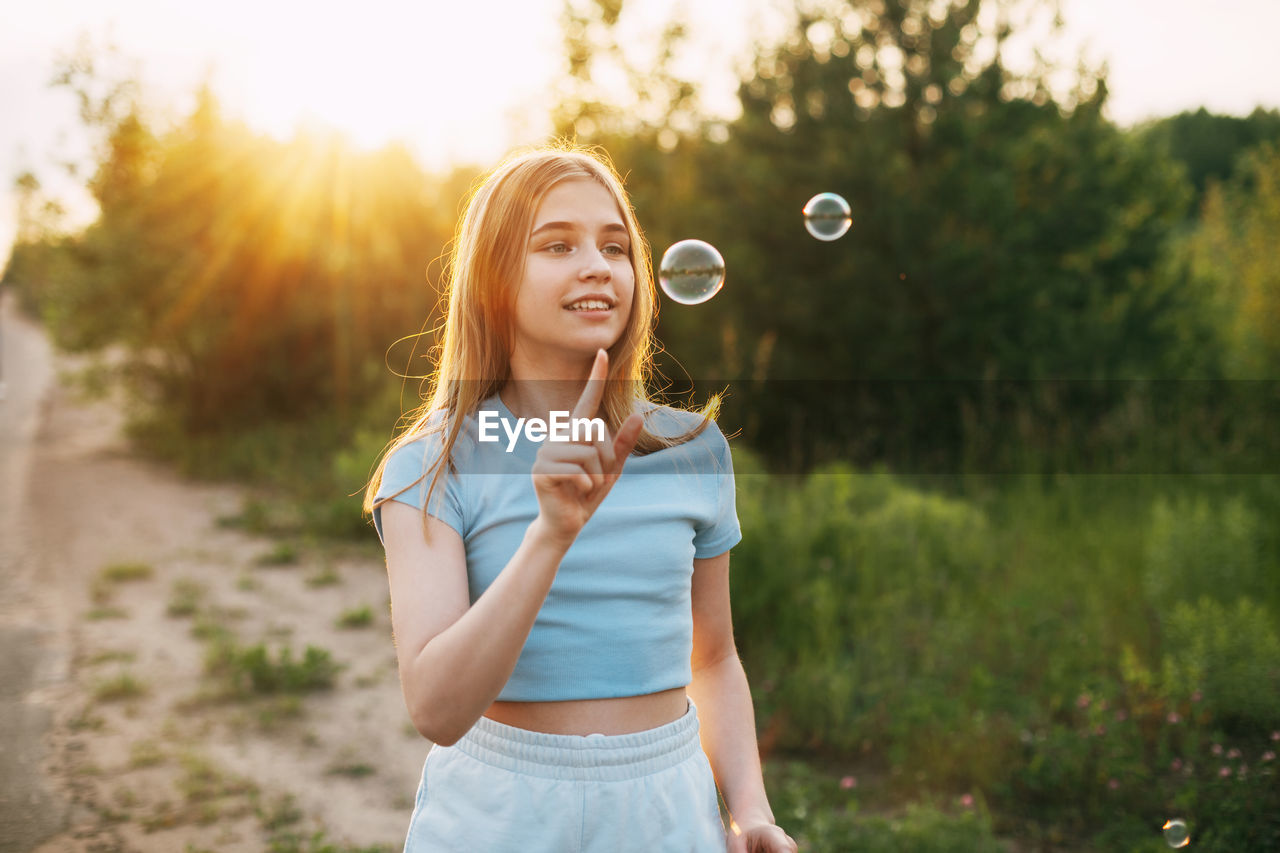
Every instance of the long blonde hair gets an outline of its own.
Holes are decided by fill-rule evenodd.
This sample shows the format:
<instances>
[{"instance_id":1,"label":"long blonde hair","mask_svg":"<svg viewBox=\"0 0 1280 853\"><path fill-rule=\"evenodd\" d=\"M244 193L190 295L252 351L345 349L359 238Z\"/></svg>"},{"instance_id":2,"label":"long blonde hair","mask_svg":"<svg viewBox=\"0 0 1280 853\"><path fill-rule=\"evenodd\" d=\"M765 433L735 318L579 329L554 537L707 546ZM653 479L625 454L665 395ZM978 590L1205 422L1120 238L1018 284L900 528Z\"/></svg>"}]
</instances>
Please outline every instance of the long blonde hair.
<instances>
[{"instance_id":1,"label":"long blonde hair","mask_svg":"<svg viewBox=\"0 0 1280 853\"><path fill-rule=\"evenodd\" d=\"M447 312L423 404L401 419L409 425L388 444L366 489L362 509L371 514L388 459L401 447L434 432L444 431L443 451L426 472L401 492L432 476L424 508L424 514L447 463L452 470L452 451L467 415L505 386L510 374L510 355L514 340L513 308L518 284L523 278L528 240L540 202L555 185L570 179L592 179L607 189L614 198L629 235L635 287L630 317L619 339L608 350L610 368L599 413L613 433L640 404L646 412L652 402L648 392L656 346L653 329L657 308L650 252L621 179L605 151L598 148L584 148L566 141L514 153L482 178L471 195L453 241L445 271ZM698 414L703 418L692 430L673 436L651 432L647 424L637 440L635 453L642 455L683 443L698 435L718 412L721 398L717 393Z\"/></svg>"}]
</instances>

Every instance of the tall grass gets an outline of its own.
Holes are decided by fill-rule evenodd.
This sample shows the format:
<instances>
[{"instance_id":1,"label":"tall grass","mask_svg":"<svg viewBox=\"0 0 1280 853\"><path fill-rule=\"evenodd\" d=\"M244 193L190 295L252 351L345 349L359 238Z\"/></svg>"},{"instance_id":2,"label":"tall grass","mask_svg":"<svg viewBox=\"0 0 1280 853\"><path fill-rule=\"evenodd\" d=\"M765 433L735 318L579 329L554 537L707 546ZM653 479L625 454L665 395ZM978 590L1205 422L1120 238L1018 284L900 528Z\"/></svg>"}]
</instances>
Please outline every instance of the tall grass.
<instances>
[{"instance_id":1,"label":"tall grass","mask_svg":"<svg viewBox=\"0 0 1280 853\"><path fill-rule=\"evenodd\" d=\"M1270 732L1280 729L1280 621L1275 603L1280 558L1262 518L1276 517L1274 478L1087 476L976 478L930 490L883 472L862 472L837 463L801 479L765 475L750 454L738 454L738 511L747 537L733 554L734 624L768 747L844 756L885 775L897 797L924 798L943 792L979 791L996 813L998 828L1052 844L1053 837L1092 838L1105 850L1141 843L1159 814L1198 805L1200 837L1234 838L1232 849L1264 849L1280 840L1280 827L1266 815L1280 811L1272 760L1261 761ZM1227 819L1219 777L1206 775L1209 742L1235 743L1254 754L1251 807Z\"/></svg>"}]
</instances>

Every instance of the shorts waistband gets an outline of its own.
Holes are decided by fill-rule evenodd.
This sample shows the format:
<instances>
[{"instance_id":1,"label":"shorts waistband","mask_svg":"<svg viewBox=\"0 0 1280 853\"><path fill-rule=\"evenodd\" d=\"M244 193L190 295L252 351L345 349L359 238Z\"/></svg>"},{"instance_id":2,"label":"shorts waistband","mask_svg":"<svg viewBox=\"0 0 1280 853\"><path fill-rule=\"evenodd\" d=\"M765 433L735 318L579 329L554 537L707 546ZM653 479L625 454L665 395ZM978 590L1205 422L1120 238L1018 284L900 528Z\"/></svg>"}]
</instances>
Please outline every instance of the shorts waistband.
<instances>
[{"instance_id":1,"label":"shorts waistband","mask_svg":"<svg viewBox=\"0 0 1280 853\"><path fill-rule=\"evenodd\" d=\"M650 775L678 764L700 751L699 728L695 705L689 699L687 712L679 719L657 728L621 735L560 735L532 731L506 725L482 716L467 734L452 747L482 762L519 773L546 778L589 781L616 781Z\"/></svg>"}]
</instances>

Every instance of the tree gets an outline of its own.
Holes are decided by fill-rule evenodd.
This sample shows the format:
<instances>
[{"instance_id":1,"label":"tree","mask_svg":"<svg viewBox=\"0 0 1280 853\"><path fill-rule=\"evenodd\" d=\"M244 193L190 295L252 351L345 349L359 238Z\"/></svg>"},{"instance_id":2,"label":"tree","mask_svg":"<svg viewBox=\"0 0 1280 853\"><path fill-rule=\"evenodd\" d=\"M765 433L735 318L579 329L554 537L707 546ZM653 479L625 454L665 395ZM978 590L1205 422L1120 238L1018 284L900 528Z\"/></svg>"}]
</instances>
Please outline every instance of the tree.
<instances>
[{"instance_id":1,"label":"tree","mask_svg":"<svg viewBox=\"0 0 1280 853\"><path fill-rule=\"evenodd\" d=\"M605 140L631 174L631 186L656 250L689 235L719 246L730 269L723 295L693 310L667 306L660 317L660 334L680 360L664 370L703 378L763 376L771 380L742 408L765 413L751 434L772 456L803 466L833 452L870 460L930 446L952 459L961 441L961 412L997 380L1023 381L1010 404L1051 410L1058 403L1026 399L1050 391L1046 379L1093 380L1177 375L1184 363L1177 319L1199 309L1161 265L1166 243L1187 208L1189 193L1175 164L1146 150L1101 117L1107 87L1100 73L1080 67L1068 93L1051 91L1048 63L1016 71L1003 58L1025 16L1053 10L1050 4L964 1L872 0L802 7L782 42L758 47L753 72L740 86L741 115L718 142L707 123L667 153L643 139ZM819 244L804 233L799 212L810 195L833 190L851 201L855 226L837 243Z\"/></svg>"}]
</instances>

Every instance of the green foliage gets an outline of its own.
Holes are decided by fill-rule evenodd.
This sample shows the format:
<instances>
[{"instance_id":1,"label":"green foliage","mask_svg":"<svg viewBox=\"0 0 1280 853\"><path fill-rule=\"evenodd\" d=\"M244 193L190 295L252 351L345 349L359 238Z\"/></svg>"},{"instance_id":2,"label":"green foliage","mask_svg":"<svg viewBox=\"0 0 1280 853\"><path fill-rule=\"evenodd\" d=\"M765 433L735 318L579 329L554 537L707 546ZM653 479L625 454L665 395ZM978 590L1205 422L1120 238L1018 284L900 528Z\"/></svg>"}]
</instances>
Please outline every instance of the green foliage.
<instances>
[{"instance_id":1,"label":"green foliage","mask_svg":"<svg viewBox=\"0 0 1280 853\"><path fill-rule=\"evenodd\" d=\"M954 814L930 805L909 805L901 813L890 816L865 808L861 802L854 777L826 772L804 762L792 760L770 762L765 765L766 784L777 823L795 838L801 850L868 850L882 853L988 851L995 853L1004 849L994 836L990 819L984 809L977 809L974 798L958 798Z\"/></svg>"},{"instance_id":2,"label":"green foliage","mask_svg":"<svg viewBox=\"0 0 1280 853\"><path fill-rule=\"evenodd\" d=\"M54 243L37 240L19 251L8 273L37 304L60 346L76 351L122 346L119 376L133 392L142 418L174 420L186 435L206 435L325 412L350 429L356 409L378 390L386 343L418 329L433 309L430 292L416 283L451 231L455 200L431 192L457 185L448 179L428 180L404 149L393 146L372 154L356 153L340 138L302 135L285 144L258 137L223 118L213 97L204 91L193 113L173 131L155 131L138 110L106 112L95 127L105 139L100 166L89 186L102 209L100 219L80 236ZM92 90L92 80L67 79L82 94Z\"/></svg>"},{"instance_id":3,"label":"green foliage","mask_svg":"<svg viewBox=\"0 0 1280 853\"><path fill-rule=\"evenodd\" d=\"M739 93L743 111L737 120L682 133L670 151L678 120L595 134L629 175L637 209L656 248L693 234L716 245L729 263L732 294L689 311L663 311L658 328L670 354L661 367L665 374L762 380L729 396L724 415L777 470L802 471L823 460L841 459L927 471L954 469L966 444L1003 448L1013 437L1039 448L1052 438L1070 447L1103 420L1120 427L1128 404L1122 395L1091 398L1092 386L1042 387L1047 377L1099 380L1141 376L1179 376L1214 362L1201 329L1205 296L1163 259L1192 194L1178 166L1102 119L1105 82L1078 71L1076 91L1059 104L1049 96L1045 69L1022 77L1002 65L999 46L1010 32L980 23L982 3L837 4L801 11L780 43L761 46ZM854 228L836 244L820 244L805 236L797 210L817 190L839 191L854 207ZM1055 435L1019 435L1010 428L1025 414L1054 427L1065 415L1077 418ZM984 64L974 44L988 36L998 49ZM1134 441L1144 433L1136 426L1122 436Z\"/></svg>"},{"instance_id":4,"label":"green foliage","mask_svg":"<svg viewBox=\"0 0 1280 853\"><path fill-rule=\"evenodd\" d=\"M1226 343L1228 376L1248 378L1273 378L1280 374L1280 268L1274 261L1274 235L1280 231L1280 140L1258 146L1241 157L1233 179L1224 185L1211 187L1207 194L1200 226L1190 239L1188 249L1190 268L1213 300L1208 303Z\"/></svg>"},{"instance_id":5,"label":"green foliage","mask_svg":"<svg viewBox=\"0 0 1280 853\"><path fill-rule=\"evenodd\" d=\"M206 673L224 679L233 692L245 694L300 693L331 688L340 666L333 661L328 651L311 645L307 645L301 660L294 661L292 649L287 646L279 648L274 656L264 643L241 648L231 641L226 640L211 644L206 659Z\"/></svg>"},{"instance_id":6,"label":"green foliage","mask_svg":"<svg viewBox=\"0 0 1280 853\"><path fill-rule=\"evenodd\" d=\"M281 566L295 564L298 560L298 546L291 542L282 541L274 544L270 550L260 555L257 559L258 565L271 566Z\"/></svg>"},{"instance_id":7,"label":"green foliage","mask_svg":"<svg viewBox=\"0 0 1280 853\"><path fill-rule=\"evenodd\" d=\"M1144 584L1150 601L1164 617L1180 602L1194 603L1203 597L1213 598L1222 603L1232 603L1240 596L1264 596L1270 591L1264 575L1260 517L1240 495L1215 508L1204 495L1175 504L1163 498L1156 500L1147 539Z\"/></svg>"},{"instance_id":8,"label":"green foliage","mask_svg":"<svg viewBox=\"0 0 1280 853\"><path fill-rule=\"evenodd\" d=\"M361 607L345 610L336 621L336 627L343 628L363 628L371 626L373 622L373 613L371 607L367 605Z\"/></svg>"},{"instance_id":9,"label":"green foliage","mask_svg":"<svg viewBox=\"0 0 1280 853\"><path fill-rule=\"evenodd\" d=\"M166 611L169 616L177 618L192 616L197 612L200 604L207 596L207 588L201 583L190 578L179 578L173 583Z\"/></svg>"},{"instance_id":10,"label":"green foliage","mask_svg":"<svg viewBox=\"0 0 1280 853\"><path fill-rule=\"evenodd\" d=\"M1277 711L1280 707L1280 638L1272 616L1260 606L1242 598L1229 606L1206 597L1193 604L1179 602L1164 623L1164 682L1166 695L1178 697L1200 692L1218 724L1230 730L1262 733L1277 723Z\"/></svg>"},{"instance_id":11,"label":"green foliage","mask_svg":"<svg viewBox=\"0 0 1280 853\"><path fill-rule=\"evenodd\" d=\"M966 503L909 489L886 473L860 474L843 465L828 466L786 488L751 470L752 462L744 455L740 464L738 513L750 537L735 551L733 581L735 625L771 627L769 631L743 631L738 642L761 684L775 685L761 703L766 717L785 701L784 744L833 747L850 751L866 738L904 732L925 723L943 729L957 720L948 694L968 680L969 674L953 669L949 650L964 642L969 626L958 617L978 595L990 573L984 513Z\"/></svg>"},{"instance_id":12,"label":"green foliage","mask_svg":"<svg viewBox=\"0 0 1280 853\"><path fill-rule=\"evenodd\" d=\"M154 574L154 569L150 564L142 563L117 563L104 567L99 574L102 579L110 583L119 583L151 579Z\"/></svg>"},{"instance_id":13,"label":"green foliage","mask_svg":"<svg viewBox=\"0 0 1280 853\"><path fill-rule=\"evenodd\" d=\"M1189 111L1155 121L1139 130L1144 144L1161 148L1182 163L1200 201L1211 182L1227 182L1238 166L1243 153L1265 142L1280 142L1280 111L1257 108L1247 117L1216 115L1202 107L1194 111Z\"/></svg>"},{"instance_id":14,"label":"green foliage","mask_svg":"<svg viewBox=\"0 0 1280 853\"><path fill-rule=\"evenodd\" d=\"M115 677L97 682L93 691L94 698L101 702L108 702L135 699L144 696L148 691L147 685L128 672L121 672Z\"/></svg>"}]
</instances>

